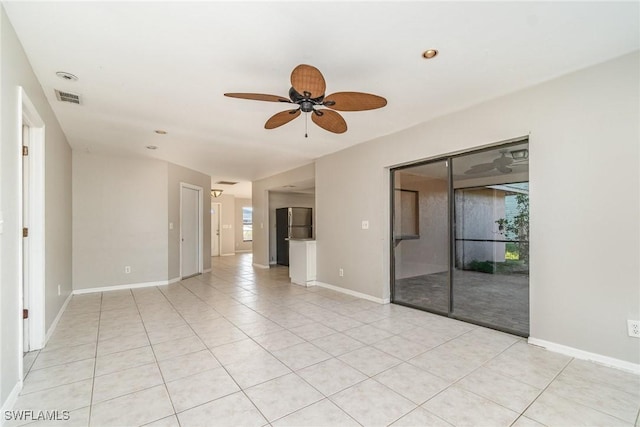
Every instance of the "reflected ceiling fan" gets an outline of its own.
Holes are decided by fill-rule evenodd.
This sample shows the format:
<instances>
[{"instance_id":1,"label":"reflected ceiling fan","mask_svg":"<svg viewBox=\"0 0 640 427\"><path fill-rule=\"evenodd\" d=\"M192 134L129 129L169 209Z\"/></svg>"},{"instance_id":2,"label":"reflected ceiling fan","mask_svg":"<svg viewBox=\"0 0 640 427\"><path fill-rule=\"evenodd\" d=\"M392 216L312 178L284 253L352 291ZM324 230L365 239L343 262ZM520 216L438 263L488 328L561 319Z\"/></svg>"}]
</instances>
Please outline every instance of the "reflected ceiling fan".
<instances>
[{"instance_id":1,"label":"reflected ceiling fan","mask_svg":"<svg viewBox=\"0 0 640 427\"><path fill-rule=\"evenodd\" d=\"M500 150L501 156L488 163L483 163L472 166L469 170L465 171L466 175L476 174L488 172L494 169L504 174L513 172L513 167L528 161L528 149L521 149L509 152L510 156L507 156L508 150Z\"/></svg>"},{"instance_id":2,"label":"reflected ceiling fan","mask_svg":"<svg viewBox=\"0 0 640 427\"><path fill-rule=\"evenodd\" d=\"M301 112L310 113L313 123L328 131L339 134L346 132L347 125L343 117L335 111L359 111L370 110L384 107L387 103L385 98L372 94L357 92L338 92L325 96L326 83L322 74L317 68L305 64L301 64L294 68L291 74L291 88L289 92L289 98L275 95L248 93L224 93L225 96L244 99L295 104L297 108L277 113L267 120L264 127L268 129L273 129L281 126L300 116Z\"/></svg>"}]
</instances>

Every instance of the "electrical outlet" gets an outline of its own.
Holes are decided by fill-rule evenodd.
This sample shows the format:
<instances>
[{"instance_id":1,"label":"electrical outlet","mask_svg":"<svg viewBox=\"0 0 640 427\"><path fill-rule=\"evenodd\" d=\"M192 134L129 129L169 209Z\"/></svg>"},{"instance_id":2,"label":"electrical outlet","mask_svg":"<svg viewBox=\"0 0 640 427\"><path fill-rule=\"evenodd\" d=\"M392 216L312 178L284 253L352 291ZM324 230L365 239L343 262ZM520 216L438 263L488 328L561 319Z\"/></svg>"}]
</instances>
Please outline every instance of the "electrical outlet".
<instances>
[{"instance_id":1,"label":"electrical outlet","mask_svg":"<svg viewBox=\"0 0 640 427\"><path fill-rule=\"evenodd\" d=\"M342 277L344 276L344 272L343 268L340 268L339 271L339 276Z\"/></svg>"},{"instance_id":2,"label":"electrical outlet","mask_svg":"<svg viewBox=\"0 0 640 427\"><path fill-rule=\"evenodd\" d=\"M361 224L361 228L364 229L362 230L369 229L369 221L367 220L363 220Z\"/></svg>"},{"instance_id":3,"label":"electrical outlet","mask_svg":"<svg viewBox=\"0 0 640 427\"><path fill-rule=\"evenodd\" d=\"M130 274L131 272L131 267L129 266L125 266L124 272L126 273L124 274Z\"/></svg>"},{"instance_id":4,"label":"electrical outlet","mask_svg":"<svg viewBox=\"0 0 640 427\"><path fill-rule=\"evenodd\" d=\"M61 285L59 285L57 286L58 296L61 296Z\"/></svg>"},{"instance_id":5,"label":"electrical outlet","mask_svg":"<svg viewBox=\"0 0 640 427\"><path fill-rule=\"evenodd\" d=\"M632 337L640 338L640 321L636 320L628 320L628 335Z\"/></svg>"}]
</instances>

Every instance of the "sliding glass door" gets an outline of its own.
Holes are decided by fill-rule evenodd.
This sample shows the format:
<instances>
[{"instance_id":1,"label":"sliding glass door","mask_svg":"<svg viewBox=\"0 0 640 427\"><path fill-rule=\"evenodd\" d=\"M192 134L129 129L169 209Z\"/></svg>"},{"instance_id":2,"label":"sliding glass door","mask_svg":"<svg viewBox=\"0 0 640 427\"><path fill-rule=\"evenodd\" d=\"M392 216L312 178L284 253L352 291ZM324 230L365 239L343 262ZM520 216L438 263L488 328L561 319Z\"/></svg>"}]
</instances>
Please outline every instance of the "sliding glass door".
<instances>
[{"instance_id":1,"label":"sliding glass door","mask_svg":"<svg viewBox=\"0 0 640 427\"><path fill-rule=\"evenodd\" d=\"M392 171L393 190L392 281L392 302L398 303L525 336L529 335L529 258L528 224L529 220L528 141L447 158L442 160L399 168Z\"/></svg>"},{"instance_id":2,"label":"sliding glass door","mask_svg":"<svg viewBox=\"0 0 640 427\"><path fill-rule=\"evenodd\" d=\"M449 269L448 236L448 171L446 161L440 161L394 171L393 179L394 187L393 231L394 273L394 301L440 313L447 313L449 309L449 296L448 275Z\"/></svg>"}]
</instances>

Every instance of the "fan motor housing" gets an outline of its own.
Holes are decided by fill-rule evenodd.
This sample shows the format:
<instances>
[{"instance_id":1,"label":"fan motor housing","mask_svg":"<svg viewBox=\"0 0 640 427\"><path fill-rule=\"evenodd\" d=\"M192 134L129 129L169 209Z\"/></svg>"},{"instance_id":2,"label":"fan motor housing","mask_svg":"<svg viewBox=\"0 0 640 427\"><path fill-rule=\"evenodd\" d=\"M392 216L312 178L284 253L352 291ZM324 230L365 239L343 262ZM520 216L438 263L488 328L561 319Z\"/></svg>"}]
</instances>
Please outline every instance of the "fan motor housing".
<instances>
[{"instance_id":1,"label":"fan motor housing","mask_svg":"<svg viewBox=\"0 0 640 427\"><path fill-rule=\"evenodd\" d=\"M324 95L316 98L310 98L298 92L292 87L289 91L289 96L293 103L300 105L301 111L306 113L314 111L314 106L323 105Z\"/></svg>"}]
</instances>

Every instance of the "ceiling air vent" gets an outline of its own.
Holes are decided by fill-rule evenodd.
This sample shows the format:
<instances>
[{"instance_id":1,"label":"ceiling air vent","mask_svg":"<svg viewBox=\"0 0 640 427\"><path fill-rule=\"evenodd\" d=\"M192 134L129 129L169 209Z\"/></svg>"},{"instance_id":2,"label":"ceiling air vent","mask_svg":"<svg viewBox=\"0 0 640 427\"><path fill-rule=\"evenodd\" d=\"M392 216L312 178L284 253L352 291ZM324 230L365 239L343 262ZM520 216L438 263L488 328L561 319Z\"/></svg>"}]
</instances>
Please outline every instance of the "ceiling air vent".
<instances>
[{"instance_id":1,"label":"ceiling air vent","mask_svg":"<svg viewBox=\"0 0 640 427\"><path fill-rule=\"evenodd\" d=\"M62 91L55 89L56 97L59 101L63 102L67 102L80 105L81 104L81 100L79 95L67 92Z\"/></svg>"},{"instance_id":2,"label":"ceiling air vent","mask_svg":"<svg viewBox=\"0 0 640 427\"><path fill-rule=\"evenodd\" d=\"M215 183L217 184L230 185L234 185L238 183L239 182L225 181L219 181Z\"/></svg>"}]
</instances>

